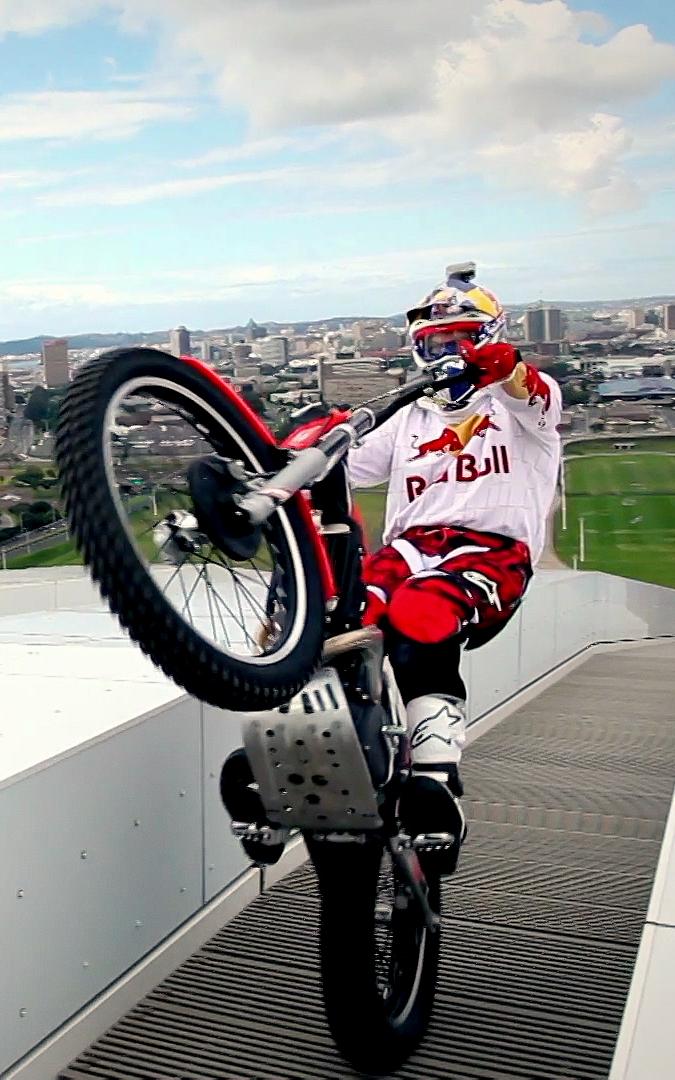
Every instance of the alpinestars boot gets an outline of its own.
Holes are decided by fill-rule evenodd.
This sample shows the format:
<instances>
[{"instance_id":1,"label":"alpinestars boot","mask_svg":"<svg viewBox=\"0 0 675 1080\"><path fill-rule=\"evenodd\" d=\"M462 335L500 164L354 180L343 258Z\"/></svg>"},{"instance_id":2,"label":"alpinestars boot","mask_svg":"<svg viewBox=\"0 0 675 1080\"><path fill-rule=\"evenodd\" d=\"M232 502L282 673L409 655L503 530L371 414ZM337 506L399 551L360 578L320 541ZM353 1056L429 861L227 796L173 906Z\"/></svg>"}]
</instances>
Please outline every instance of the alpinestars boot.
<instances>
[{"instance_id":1,"label":"alpinestars boot","mask_svg":"<svg viewBox=\"0 0 675 1080\"><path fill-rule=\"evenodd\" d=\"M465 840L467 828L460 801L463 790L458 768L465 739L465 715L464 702L456 698L438 695L426 695L412 700L407 707L412 763L411 774L402 789L399 806L400 819L406 830L416 843L416 847L425 865L444 875L451 874L456 866L461 845Z\"/></svg>"}]
</instances>

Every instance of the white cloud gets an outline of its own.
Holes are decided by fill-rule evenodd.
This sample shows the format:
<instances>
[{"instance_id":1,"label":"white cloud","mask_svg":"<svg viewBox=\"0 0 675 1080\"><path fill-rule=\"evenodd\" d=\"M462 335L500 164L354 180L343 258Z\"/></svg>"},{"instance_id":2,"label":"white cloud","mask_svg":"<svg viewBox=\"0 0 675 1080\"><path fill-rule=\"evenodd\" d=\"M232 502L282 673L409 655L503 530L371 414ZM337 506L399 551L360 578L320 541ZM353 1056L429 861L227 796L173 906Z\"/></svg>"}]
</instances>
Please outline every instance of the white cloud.
<instances>
[{"instance_id":1,"label":"white cloud","mask_svg":"<svg viewBox=\"0 0 675 1080\"><path fill-rule=\"evenodd\" d=\"M86 138L115 139L132 136L150 123L166 120L184 119L190 115L190 108L186 104L132 92L80 91L45 91L36 93L21 93L0 97L0 141L20 141L40 139L56 139L73 140Z\"/></svg>"},{"instance_id":2,"label":"white cloud","mask_svg":"<svg viewBox=\"0 0 675 1080\"><path fill-rule=\"evenodd\" d=\"M164 29L163 49L178 50L199 58L227 105L243 105L255 128L280 128L309 123L339 123L360 118L416 111L429 103L433 87L433 62L447 29L444 20L439 24L439 0L417 0L413 13L407 0L305 0L281 4L272 0L124 0L123 26L136 31L148 26ZM471 16L463 7L453 12L451 33L462 33L468 28Z\"/></svg>"},{"instance_id":3,"label":"white cloud","mask_svg":"<svg viewBox=\"0 0 675 1080\"><path fill-rule=\"evenodd\" d=\"M480 21L481 34L449 45L439 67L437 116L449 135L460 135L473 141L484 141L486 132L498 129L502 140L517 141L543 132L564 131L597 112L655 91L664 79L675 77L675 46L657 43L645 25L637 25L622 29L602 43L583 42L579 17L561 0L533 3L522 0L491 0Z\"/></svg>"},{"instance_id":4,"label":"white cloud","mask_svg":"<svg viewBox=\"0 0 675 1080\"><path fill-rule=\"evenodd\" d=\"M65 282L29 281L7 283L0 286L0 297L23 308L45 310L57 308L62 305L107 306L121 302L123 294L104 284L92 282Z\"/></svg>"},{"instance_id":5,"label":"white cloud","mask_svg":"<svg viewBox=\"0 0 675 1080\"><path fill-rule=\"evenodd\" d=\"M335 132L305 134L301 136L281 135L247 141L243 143L215 148L197 157L183 160L179 164L185 168L195 168L213 165L248 160L255 158L265 158L288 152L296 152L307 154L336 141L338 137Z\"/></svg>"},{"instance_id":6,"label":"white cloud","mask_svg":"<svg viewBox=\"0 0 675 1080\"><path fill-rule=\"evenodd\" d=\"M8 32L25 33L41 33L48 29L68 25L89 16L102 6L100 0L46 0L30 0L26 3L22 3L17 0L0 0L0 37Z\"/></svg>"},{"instance_id":7,"label":"white cloud","mask_svg":"<svg viewBox=\"0 0 675 1080\"><path fill-rule=\"evenodd\" d=\"M67 241L76 240L80 241L85 240L89 241L103 237L117 236L126 231L124 228L112 227L106 227L58 232L49 232L38 234L30 234L24 233L12 242L18 247L30 245L38 245L43 246L53 243L62 244Z\"/></svg>"},{"instance_id":8,"label":"white cloud","mask_svg":"<svg viewBox=\"0 0 675 1080\"><path fill-rule=\"evenodd\" d=\"M658 90L664 81L675 78L675 46L658 42L645 25L637 24L614 31L605 18L593 11L575 12L562 0L474 0L473 5L453 5L452 18L438 0L418 0L413 13L407 0L371 0L367 5L343 0L299 0L291 5L262 0L126 0L125 13L136 24L153 17L176 48L200 59L225 103L243 106L255 129L292 129L299 124L341 125L347 134L366 130L391 138L422 171L447 169L460 160L467 171L481 173L494 183L581 197L590 211L626 209L639 203L638 189L624 167L632 139L623 119L624 107Z\"/></svg>"},{"instance_id":9,"label":"white cloud","mask_svg":"<svg viewBox=\"0 0 675 1080\"><path fill-rule=\"evenodd\" d=\"M637 185L621 172L618 163L631 146L632 139L618 117L599 113L591 117L587 125L575 130L537 135L529 141L525 157L522 145L502 142L482 148L476 152L488 175L498 175L500 183L517 189L523 187L523 168L526 160L527 184L551 190L562 195L583 194L587 206L594 214L624 211L636 208L642 201Z\"/></svg>"},{"instance_id":10,"label":"white cloud","mask_svg":"<svg viewBox=\"0 0 675 1080\"><path fill-rule=\"evenodd\" d=\"M258 170L235 171L209 176L172 179L148 183L139 181L121 186L107 185L50 192L37 196L36 201L44 206L70 206L81 205L126 206L169 199L186 198L238 186L273 185L277 188L302 194L304 200L312 190L318 196L323 191L377 191L386 185L390 188L396 184L401 184L414 177L416 167L413 161L404 162L390 158L354 164L339 164L327 168L322 165L290 165Z\"/></svg>"},{"instance_id":11,"label":"white cloud","mask_svg":"<svg viewBox=\"0 0 675 1080\"><path fill-rule=\"evenodd\" d=\"M591 44L583 36L589 20L573 12L562 0L532 3L521 0L490 0L480 18L481 33L449 44L438 64L436 106L421 119L396 118L387 125L390 136L402 146L416 145L421 156L430 161L462 159L467 171L479 171L493 186L547 191L566 196L580 196L590 213L633 209L641 200L637 185L625 169L633 138L621 114L624 105L656 91L665 80L675 78L675 46L657 43L644 25L629 27Z\"/></svg>"},{"instance_id":12,"label":"white cloud","mask_svg":"<svg viewBox=\"0 0 675 1080\"><path fill-rule=\"evenodd\" d=\"M189 197L233 186L287 182L300 178L305 174L304 170L288 168L242 172L235 172L222 175L170 180L118 187L108 186L74 189L62 192L49 193L38 197L37 202L50 206L91 205L124 206L174 198Z\"/></svg>"},{"instance_id":13,"label":"white cloud","mask_svg":"<svg viewBox=\"0 0 675 1080\"><path fill-rule=\"evenodd\" d=\"M0 191L18 191L50 187L70 180L74 177L81 174L81 170L70 172L28 170L13 170L11 171L0 171Z\"/></svg>"},{"instance_id":14,"label":"white cloud","mask_svg":"<svg viewBox=\"0 0 675 1080\"><path fill-rule=\"evenodd\" d=\"M597 11L575 11L563 0L473 0L472 5L449 5L429 0L369 0L291 0L98 0L35 0L28 11L16 12L14 0L0 0L0 29L33 30L85 17L95 10L115 13L123 30L150 33L158 40L158 85L168 85L172 71L181 78L182 93L199 74L207 76L226 107L243 109L252 129L251 140L238 148L220 148L183 163L188 168L250 160L312 145L306 127L341 132L345 139L386 138L399 148L401 168L448 177L459 164L465 173L479 173L497 186L520 187L580 198L591 212L630 208L641 198L629 163L635 150L625 111L675 77L675 46L658 41L642 23L615 29ZM125 135L166 116L185 115L186 107L148 91L149 83L134 93L78 104L76 95L59 95L42 121L38 95L0 104L0 138ZM188 188L175 181L143 187L144 195L130 201L209 190L206 177L203 187ZM215 178L214 187L238 181Z\"/></svg>"}]
</instances>

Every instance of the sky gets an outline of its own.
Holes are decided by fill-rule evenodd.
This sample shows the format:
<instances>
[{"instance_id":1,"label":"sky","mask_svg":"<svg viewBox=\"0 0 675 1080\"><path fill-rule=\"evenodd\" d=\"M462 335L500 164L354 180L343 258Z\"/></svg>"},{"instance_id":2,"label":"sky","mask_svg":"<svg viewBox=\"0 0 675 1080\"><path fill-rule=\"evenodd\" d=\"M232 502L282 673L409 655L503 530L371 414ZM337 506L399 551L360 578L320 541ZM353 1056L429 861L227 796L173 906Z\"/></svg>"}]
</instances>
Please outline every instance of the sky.
<instances>
[{"instance_id":1,"label":"sky","mask_svg":"<svg viewBox=\"0 0 675 1080\"><path fill-rule=\"evenodd\" d=\"M508 302L607 299L675 293L675 7L660 0L588 0L588 4L549 0L415 0L385 0L0 0L0 340L45 334L154 330L181 324L202 330L245 323L402 312L441 279L446 263L473 258L481 281Z\"/></svg>"}]
</instances>

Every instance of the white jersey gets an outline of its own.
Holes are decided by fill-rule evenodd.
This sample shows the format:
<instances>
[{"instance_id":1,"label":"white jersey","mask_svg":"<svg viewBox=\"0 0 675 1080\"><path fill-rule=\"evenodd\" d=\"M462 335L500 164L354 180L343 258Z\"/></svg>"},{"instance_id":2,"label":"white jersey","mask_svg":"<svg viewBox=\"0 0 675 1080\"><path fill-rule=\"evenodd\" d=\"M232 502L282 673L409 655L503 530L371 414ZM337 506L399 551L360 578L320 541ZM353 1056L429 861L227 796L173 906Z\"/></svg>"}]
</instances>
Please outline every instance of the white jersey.
<instances>
[{"instance_id":1,"label":"white jersey","mask_svg":"<svg viewBox=\"0 0 675 1080\"><path fill-rule=\"evenodd\" d=\"M544 547L547 518L553 502L560 460L560 439L557 429L561 414L560 388L548 375L533 372L535 390L528 399L514 399L498 385L491 386L472 402L475 412L458 420L452 413L418 402L403 408L350 452L348 461L350 480L356 488L389 482L383 540L385 545L412 526L458 526L505 535L526 542L535 565Z\"/></svg>"}]
</instances>

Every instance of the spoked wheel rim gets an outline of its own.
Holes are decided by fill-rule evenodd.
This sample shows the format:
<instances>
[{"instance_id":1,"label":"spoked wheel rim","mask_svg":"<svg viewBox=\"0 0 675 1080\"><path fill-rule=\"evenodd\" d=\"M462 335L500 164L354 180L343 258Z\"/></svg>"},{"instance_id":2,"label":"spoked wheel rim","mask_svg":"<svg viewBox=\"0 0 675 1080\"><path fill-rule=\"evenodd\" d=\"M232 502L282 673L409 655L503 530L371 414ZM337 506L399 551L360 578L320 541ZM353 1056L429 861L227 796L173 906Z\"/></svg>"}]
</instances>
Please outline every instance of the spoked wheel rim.
<instances>
[{"instance_id":1,"label":"spoked wheel rim","mask_svg":"<svg viewBox=\"0 0 675 1080\"><path fill-rule=\"evenodd\" d=\"M166 601L200 638L227 657L260 666L278 662L294 652L306 621L307 593L301 558L296 538L284 510L279 508L262 529L260 546L253 558L235 561L217 548L200 527L185 478L189 464L210 454L241 462L249 479L264 474L253 448L210 403L180 383L161 376L145 375L127 380L118 387L108 404L102 429L103 455L108 485L119 521L137 558ZM153 425L164 418L184 437L172 440L140 439L133 423L119 423L120 418L133 419L129 398L149 404ZM169 462L162 459L160 445L172 443Z\"/></svg>"},{"instance_id":2,"label":"spoked wheel rim","mask_svg":"<svg viewBox=\"0 0 675 1080\"><path fill-rule=\"evenodd\" d=\"M374 954L377 991L390 1024L394 1027L404 1025L415 1005L422 977L428 940L428 931L418 904L403 881L389 852L385 849L382 856L376 894Z\"/></svg>"}]
</instances>

